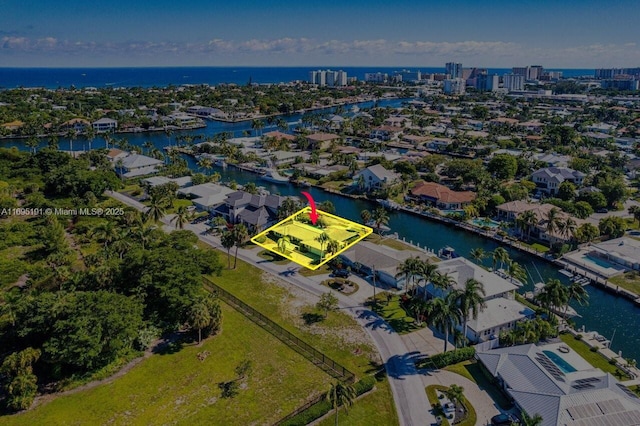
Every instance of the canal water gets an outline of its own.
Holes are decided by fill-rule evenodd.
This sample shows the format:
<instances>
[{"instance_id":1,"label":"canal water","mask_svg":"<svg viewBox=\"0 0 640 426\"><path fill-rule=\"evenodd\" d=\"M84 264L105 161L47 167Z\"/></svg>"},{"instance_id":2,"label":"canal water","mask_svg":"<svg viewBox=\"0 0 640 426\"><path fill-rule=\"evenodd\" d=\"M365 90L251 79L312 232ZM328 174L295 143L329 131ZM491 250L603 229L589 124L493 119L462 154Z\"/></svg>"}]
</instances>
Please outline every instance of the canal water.
<instances>
[{"instance_id":1,"label":"canal water","mask_svg":"<svg viewBox=\"0 0 640 426\"><path fill-rule=\"evenodd\" d=\"M600 289L592 286L586 287L590 297L588 306L572 305L581 316L574 318L577 328L584 326L586 330L597 331L609 339L616 333L611 347L615 352L622 351L624 357L640 360L640 309L635 307L630 301L607 293ZM388 226L402 238L424 247L430 248L436 251L445 246L451 246L462 256L469 257L471 250L481 246L487 253L498 247L498 243L468 232L404 212L389 212L390 219ZM360 221L360 212L365 209L374 210L378 205L366 200L355 200L313 188L307 189L317 202L330 201L334 204L337 214L355 221ZM253 182L275 194L300 196L301 189L290 184L276 185L263 181L255 174L229 167L214 169L221 174L223 182L234 181L240 184ZM558 268L553 265L528 254L508 249L511 258L527 268L532 275L533 281L544 281L555 277L565 283L569 283L568 279L558 272ZM233 123L208 122L206 128L180 133L207 136L212 136L220 132L229 132L236 137L242 136L244 130L251 130L251 122ZM141 145L148 140L159 148L167 146L171 143L168 136L161 133L115 135L117 137L125 137L132 145ZM26 151L24 140L0 140L0 146L16 146ZM402 100L383 100L378 103L382 106L399 106ZM84 150L87 143L80 138L74 142L74 150ZM286 118L293 128L299 122L301 115L294 115ZM97 137L93 142L93 148L103 148L105 144L104 139ZM61 137L59 143L62 150L68 149L68 141ZM197 169L195 162L191 157L185 157L192 168ZM372 107L373 101L358 105L362 108ZM530 281L521 291L533 290ZM266 125L262 132L275 130ZM46 146L46 141L42 141L40 146ZM177 133L170 137L175 139ZM488 258L485 263L491 264Z\"/></svg>"}]
</instances>

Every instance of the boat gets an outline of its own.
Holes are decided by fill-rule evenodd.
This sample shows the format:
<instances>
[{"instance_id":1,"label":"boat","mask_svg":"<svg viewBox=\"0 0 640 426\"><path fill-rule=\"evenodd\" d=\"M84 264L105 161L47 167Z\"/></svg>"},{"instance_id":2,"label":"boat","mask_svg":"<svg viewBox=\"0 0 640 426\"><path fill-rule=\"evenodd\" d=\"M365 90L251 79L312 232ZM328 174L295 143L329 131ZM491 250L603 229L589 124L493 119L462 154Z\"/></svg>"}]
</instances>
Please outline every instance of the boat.
<instances>
[{"instance_id":1,"label":"boat","mask_svg":"<svg viewBox=\"0 0 640 426\"><path fill-rule=\"evenodd\" d=\"M260 179L264 180L268 182L279 184L282 184L289 183L289 178L285 177L281 175L275 170L267 170L266 173L260 176Z\"/></svg>"},{"instance_id":2,"label":"boat","mask_svg":"<svg viewBox=\"0 0 640 426\"><path fill-rule=\"evenodd\" d=\"M438 251L438 256L442 259L452 259L460 257L455 251L455 249L449 246L444 247Z\"/></svg>"},{"instance_id":3,"label":"boat","mask_svg":"<svg viewBox=\"0 0 640 426\"><path fill-rule=\"evenodd\" d=\"M566 276L571 279L572 278L574 277L574 274L569 271L565 269L561 269L560 271L559 269L559 273Z\"/></svg>"}]
</instances>

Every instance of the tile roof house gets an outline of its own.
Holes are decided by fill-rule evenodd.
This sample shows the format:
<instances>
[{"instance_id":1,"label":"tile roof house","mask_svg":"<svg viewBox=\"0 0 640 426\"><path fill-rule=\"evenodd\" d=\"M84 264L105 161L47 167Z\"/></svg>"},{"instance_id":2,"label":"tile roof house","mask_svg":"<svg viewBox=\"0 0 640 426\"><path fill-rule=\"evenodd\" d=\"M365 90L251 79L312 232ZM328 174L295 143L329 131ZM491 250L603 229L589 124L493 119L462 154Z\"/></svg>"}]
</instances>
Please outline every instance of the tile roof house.
<instances>
[{"instance_id":1,"label":"tile roof house","mask_svg":"<svg viewBox=\"0 0 640 426\"><path fill-rule=\"evenodd\" d=\"M593 367L580 356L561 342L543 345L532 344L488 350L478 350L476 356L491 375L495 377L502 388L513 400L518 408L532 416L537 414L542 416L542 426L588 426L605 425L628 426L640 424L640 399L611 375Z\"/></svg>"},{"instance_id":2,"label":"tile roof house","mask_svg":"<svg viewBox=\"0 0 640 426\"><path fill-rule=\"evenodd\" d=\"M428 203L437 208L445 210L449 210L460 209L469 204L476 198L476 194L470 191L454 191L443 185L432 182L420 182L413 187L410 191L411 196L416 199Z\"/></svg>"},{"instance_id":3,"label":"tile roof house","mask_svg":"<svg viewBox=\"0 0 640 426\"><path fill-rule=\"evenodd\" d=\"M335 141L340 139L339 135L328 133L314 133L306 136L308 143L312 149L326 149L330 147L332 141Z\"/></svg>"},{"instance_id":4,"label":"tile roof house","mask_svg":"<svg viewBox=\"0 0 640 426\"><path fill-rule=\"evenodd\" d=\"M357 184L361 176L363 177L365 190L369 191L382 188L395 183L400 180L400 175L386 169L380 164L376 164L366 168L354 175L354 183Z\"/></svg>"},{"instance_id":5,"label":"tile roof house","mask_svg":"<svg viewBox=\"0 0 640 426\"><path fill-rule=\"evenodd\" d=\"M586 175L584 173L565 167L547 167L533 172L532 176L532 180L540 190L548 194L553 195L557 193L561 183L565 181L569 181L577 186L581 186Z\"/></svg>"}]
</instances>

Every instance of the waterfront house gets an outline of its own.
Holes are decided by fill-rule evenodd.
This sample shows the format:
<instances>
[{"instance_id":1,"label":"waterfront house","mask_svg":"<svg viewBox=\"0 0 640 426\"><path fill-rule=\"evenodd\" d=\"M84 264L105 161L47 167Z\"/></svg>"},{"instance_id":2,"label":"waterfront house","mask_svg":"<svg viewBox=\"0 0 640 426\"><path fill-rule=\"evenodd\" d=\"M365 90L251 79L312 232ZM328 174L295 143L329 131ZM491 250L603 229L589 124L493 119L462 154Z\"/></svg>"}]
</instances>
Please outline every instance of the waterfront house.
<instances>
[{"instance_id":1,"label":"waterfront house","mask_svg":"<svg viewBox=\"0 0 640 426\"><path fill-rule=\"evenodd\" d=\"M380 189L394 184L400 181L400 175L386 169L380 164L375 164L377 165L370 166L357 173L354 177L354 184L358 184L361 175L364 183L364 190L368 191Z\"/></svg>"},{"instance_id":2,"label":"waterfront house","mask_svg":"<svg viewBox=\"0 0 640 426\"><path fill-rule=\"evenodd\" d=\"M185 176L177 178L169 178L165 176L154 176L148 178L142 179L141 182L145 187L151 188L173 182L180 188L185 188L191 186L192 182L191 176Z\"/></svg>"},{"instance_id":3,"label":"waterfront house","mask_svg":"<svg viewBox=\"0 0 640 426\"><path fill-rule=\"evenodd\" d=\"M115 120L107 117L103 117L98 120L93 122L92 125L93 128L96 133L100 133L112 131L116 130L118 126L118 122Z\"/></svg>"},{"instance_id":4,"label":"waterfront house","mask_svg":"<svg viewBox=\"0 0 640 426\"><path fill-rule=\"evenodd\" d=\"M422 136L407 134L403 134L401 141L404 142L408 143L414 146L419 146L423 144L431 139L430 137Z\"/></svg>"},{"instance_id":5,"label":"waterfront house","mask_svg":"<svg viewBox=\"0 0 640 426\"><path fill-rule=\"evenodd\" d=\"M202 184L178 189L178 194L189 198L199 210L216 213L216 208L224 204L228 195L236 191L224 186L210 182Z\"/></svg>"},{"instance_id":6,"label":"waterfront house","mask_svg":"<svg viewBox=\"0 0 640 426\"><path fill-rule=\"evenodd\" d=\"M327 133L323 133L314 133L306 136L308 142L311 150L318 149L323 150L328 149L331 145L331 143L335 141L336 143L340 140L340 136L335 134Z\"/></svg>"},{"instance_id":7,"label":"waterfront house","mask_svg":"<svg viewBox=\"0 0 640 426\"><path fill-rule=\"evenodd\" d=\"M163 162L154 158L139 154L131 153L123 157L118 155L113 163L116 173L122 177L128 178L148 175L157 173Z\"/></svg>"},{"instance_id":8,"label":"waterfront house","mask_svg":"<svg viewBox=\"0 0 640 426\"><path fill-rule=\"evenodd\" d=\"M24 126L25 123L19 120L13 120L13 121L2 124L1 128L2 127L10 131L18 130L19 129Z\"/></svg>"},{"instance_id":9,"label":"waterfront house","mask_svg":"<svg viewBox=\"0 0 640 426\"><path fill-rule=\"evenodd\" d=\"M476 357L514 402L518 410L527 412L531 417L537 414L542 417L542 426L570 425L578 426L603 425L630 426L640 424L640 399L610 374L593 367L578 354L563 343L531 344L487 350L478 348Z\"/></svg>"},{"instance_id":10,"label":"waterfront house","mask_svg":"<svg viewBox=\"0 0 640 426\"><path fill-rule=\"evenodd\" d=\"M88 120L81 118L74 118L62 123L61 128L63 130L72 130L76 132L84 132L87 127L91 126L91 124Z\"/></svg>"},{"instance_id":11,"label":"waterfront house","mask_svg":"<svg viewBox=\"0 0 640 426\"><path fill-rule=\"evenodd\" d=\"M482 283L485 293L484 300L486 307L479 312L476 319L469 317L466 337L472 342L482 342L495 338L502 331L509 331L513 329L518 321L534 318L535 312L524 305L515 300L515 292L518 287L507 279L489 271L462 257L437 263L438 272L451 278L453 282L452 290L462 290L470 278ZM426 293L426 297L444 297L448 291L437 288L430 282L423 283L418 285L420 293Z\"/></svg>"},{"instance_id":12,"label":"waterfront house","mask_svg":"<svg viewBox=\"0 0 640 426\"><path fill-rule=\"evenodd\" d=\"M589 246L589 255L593 257L606 259L608 261L622 266L629 269L640 271L640 241L638 240L626 237L622 237L602 242Z\"/></svg>"},{"instance_id":13,"label":"waterfront house","mask_svg":"<svg viewBox=\"0 0 640 426\"><path fill-rule=\"evenodd\" d=\"M410 197L414 199L428 204L439 209L446 210L454 210L461 209L470 204L476 198L476 194L470 191L454 191L443 185L432 182L420 182L410 189Z\"/></svg>"},{"instance_id":14,"label":"waterfront house","mask_svg":"<svg viewBox=\"0 0 640 426\"><path fill-rule=\"evenodd\" d=\"M570 182L577 186L581 186L586 175L584 173L565 167L547 167L533 172L532 177L532 181L535 183L539 190L548 194L553 195L557 194L560 184L566 181Z\"/></svg>"},{"instance_id":15,"label":"waterfront house","mask_svg":"<svg viewBox=\"0 0 640 426\"><path fill-rule=\"evenodd\" d=\"M286 198L278 195L252 194L242 191L235 191L228 194L224 201L224 206L215 209L214 213L219 214L226 218L229 222L234 224L243 223L254 232L259 232L276 223L277 219L277 211Z\"/></svg>"}]
</instances>

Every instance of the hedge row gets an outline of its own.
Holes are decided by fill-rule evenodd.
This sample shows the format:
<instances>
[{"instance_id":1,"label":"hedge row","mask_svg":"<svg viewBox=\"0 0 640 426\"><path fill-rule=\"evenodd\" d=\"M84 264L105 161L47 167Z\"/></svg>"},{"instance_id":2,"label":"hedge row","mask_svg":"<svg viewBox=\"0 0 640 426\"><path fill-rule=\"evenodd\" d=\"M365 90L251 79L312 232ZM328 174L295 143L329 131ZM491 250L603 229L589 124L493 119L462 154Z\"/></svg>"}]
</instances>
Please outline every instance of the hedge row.
<instances>
[{"instance_id":1,"label":"hedge row","mask_svg":"<svg viewBox=\"0 0 640 426\"><path fill-rule=\"evenodd\" d=\"M426 368L435 366L437 368L442 368L446 366L454 364L471 359L475 356L475 347L464 347L466 348L456 349L456 350L438 354L430 357L420 362L418 366L420 368Z\"/></svg>"},{"instance_id":2,"label":"hedge row","mask_svg":"<svg viewBox=\"0 0 640 426\"><path fill-rule=\"evenodd\" d=\"M325 399L322 400L291 418L279 424L279 426L304 426L321 417L332 410L331 404ZM359 396L371 390L375 386L376 380L374 376L367 376L362 379L353 385L356 395Z\"/></svg>"}]
</instances>

